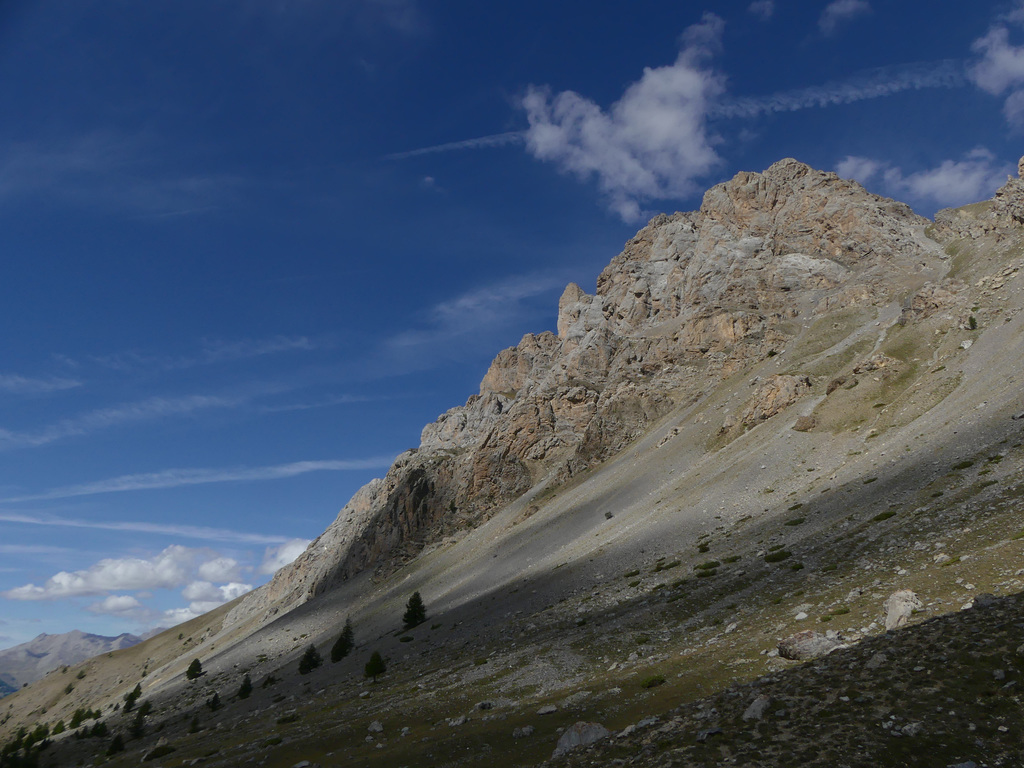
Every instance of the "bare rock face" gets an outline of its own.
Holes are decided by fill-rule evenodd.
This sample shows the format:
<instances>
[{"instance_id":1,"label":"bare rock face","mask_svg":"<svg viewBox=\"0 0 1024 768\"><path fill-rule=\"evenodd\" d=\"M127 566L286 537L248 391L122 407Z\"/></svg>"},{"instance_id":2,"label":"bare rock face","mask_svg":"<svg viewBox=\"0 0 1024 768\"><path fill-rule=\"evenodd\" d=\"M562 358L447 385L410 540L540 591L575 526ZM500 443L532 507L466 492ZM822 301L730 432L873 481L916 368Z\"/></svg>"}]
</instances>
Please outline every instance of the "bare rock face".
<instances>
[{"instance_id":1,"label":"bare rock face","mask_svg":"<svg viewBox=\"0 0 1024 768\"><path fill-rule=\"evenodd\" d=\"M361 490L305 554L235 608L234 618L284 610L367 568L392 569L430 543L474 526L539 482L561 482L624 449L679 402L700 399L728 375L784 349L796 316L806 321L839 308L889 301L894 285L924 282L915 277L944 257L922 234L927 223L903 204L867 193L861 186L787 158L762 173L742 173L706 192L699 211L658 216L634 236L599 276L593 296L571 283L558 301L557 333L526 334L516 347L499 352L483 378L479 393L423 429L420 448L402 455L385 476ZM810 390L811 382L803 376L772 376L754 396L740 419L748 425L773 417Z\"/></svg>"},{"instance_id":2,"label":"bare rock face","mask_svg":"<svg viewBox=\"0 0 1024 768\"><path fill-rule=\"evenodd\" d=\"M597 723L579 721L566 729L559 739L551 759L555 759L578 747L589 745L608 737L611 733L608 729Z\"/></svg>"},{"instance_id":3,"label":"bare rock face","mask_svg":"<svg viewBox=\"0 0 1024 768\"><path fill-rule=\"evenodd\" d=\"M774 416L796 401L812 387L812 381L807 376L774 375L761 384L749 401L739 418L739 422L746 426L753 426Z\"/></svg>"}]
</instances>

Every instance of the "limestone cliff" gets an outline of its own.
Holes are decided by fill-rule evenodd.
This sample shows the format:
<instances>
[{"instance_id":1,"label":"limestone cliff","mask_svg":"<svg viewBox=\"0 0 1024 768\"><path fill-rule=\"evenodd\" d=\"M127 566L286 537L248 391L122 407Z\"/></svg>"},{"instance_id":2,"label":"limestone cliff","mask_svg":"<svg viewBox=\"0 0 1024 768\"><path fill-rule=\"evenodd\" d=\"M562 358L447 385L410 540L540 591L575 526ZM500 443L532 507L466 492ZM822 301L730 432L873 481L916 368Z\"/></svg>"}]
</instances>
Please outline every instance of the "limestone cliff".
<instances>
[{"instance_id":1,"label":"limestone cliff","mask_svg":"<svg viewBox=\"0 0 1024 768\"><path fill-rule=\"evenodd\" d=\"M284 611L367 568L389 568L420 551L424 546L471 527L539 483L563 481L621 450L679 402L697 401L725 377L782 350L801 324L831 311L907 298L892 293L922 288L946 255L923 233L928 222L902 203L870 194L859 185L786 158L762 173L742 173L706 192L699 211L657 216L632 239L599 276L594 296L570 283L559 301L556 333L527 334L517 346L498 353L476 394L423 429L420 447L399 457L386 476L363 487L305 553L237 607L228 621ZM767 381L763 402L751 403L742 418L753 422L771 417L805 393L812 382L804 376ZM943 297L934 285L920 294L922 307ZM1014 204L1006 204L1004 216L1017 216Z\"/></svg>"}]
</instances>

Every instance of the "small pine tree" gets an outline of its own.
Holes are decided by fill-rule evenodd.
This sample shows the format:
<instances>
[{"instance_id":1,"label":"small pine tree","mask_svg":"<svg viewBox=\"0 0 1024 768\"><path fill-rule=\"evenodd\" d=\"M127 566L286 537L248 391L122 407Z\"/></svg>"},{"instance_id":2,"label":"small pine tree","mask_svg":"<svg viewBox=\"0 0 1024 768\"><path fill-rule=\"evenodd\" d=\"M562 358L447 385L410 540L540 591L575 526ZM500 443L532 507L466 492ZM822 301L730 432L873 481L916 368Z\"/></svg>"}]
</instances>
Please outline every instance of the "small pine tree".
<instances>
[{"instance_id":1,"label":"small pine tree","mask_svg":"<svg viewBox=\"0 0 1024 768\"><path fill-rule=\"evenodd\" d=\"M137 684L132 691L124 695L123 699L125 703L124 711L128 712L132 710L137 700L141 697L142 693L140 684Z\"/></svg>"},{"instance_id":2,"label":"small pine tree","mask_svg":"<svg viewBox=\"0 0 1024 768\"><path fill-rule=\"evenodd\" d=\"M111 756L121 752L125 749L123 738L120 734L116 734L109 745L106 755Z\"/></svg>"},{"instance_id":3,"label":"small pine tree","mask_svg":"<svg viewBox=\"0 0 1024 768\"><path fill-rule=\"evenodd\" d=\"M371 677L374 684L377 676L386 673L386 665L384 660L379 651L374 651L371 656L364 669L365 677Z\"/></svg>"},{"instance_id":4,"label":"small pine tree","mask_svg":"<svg viewBox=\"0 0 1024 768\"><path fill-rule=\"evenodd\" d=\"M220 698L219 697L219 693L215 692L211 698L206 702L211 711L217 711L221 706Z\"/></svg>"},{"instance_id":5,"label":"small pine tree","mask_svg":"<svg viewBox=\"0 0 1024 768\"><path fill-rule=\"evenodd\" d=\"M239 699L246 699L252 694L253 686L249 675L245 674L237 694Z\"/></svg>"},{"instance_id":6,"label":"small pine tree","mask_svg":"<svg viewBox=\"0 0 1024 768\"><path fill-rule=\"evenodd\" d=\"M188 680L193 680L203 675L203 669L200 660L197 658L192 661L186 672L186 676Z\"/></svg>"},{"instance_id":7,"label":"small pine tree","mask_svg":"<svg viewBox=\"0 0 1024 768\"><path fill-rule=\"evenodd\" d=\"M188 733L193 734L200 732L200 728L198 716L193 716L189 726Z\"/></svg>"},{"instance_id":8,"label":"small pine tree","mask_svg":"<svg viewBox=\"0 0 1024 768\"><path fill-rule=\"evenodd\" d=\"M411 595L407 604L405 613L403 617L404 629L408 630L424 622L427 617L425 606L420 593L417 591Z\"/></svg>"},{"instance_id":9,"label":"small pine tree","mask_svg":"<svg viewBox=\"0 0 1024 768\"><path fill-rule=\"evenodd\" d=\"M134 739L141 739L145 733L145 716L141 710L137 712L135 717L129 727L128 731L130 736Z\"/></svg>"},{"instance_id":10,"label":"small pine tree","mask_svg":"<svg viewBox=\"0 0 1024 768\"><path fill-rule=\"evenodd\" d=\"M309 673L322 664L322 658L312 643L307 648L300 660L299 667L299 673L304 675Z\"/></svg>"},{"instance_id":11,"label":"small pine tree","mask_svg":"<svg viewBox=\"0 0 1024 768\"><path fill-rule=\"evenodd\" d=\"M336 663L349 654L354 646L354 634L350 619L347 618L341 634L331 649L331 661Z\"/></svg>"}]
</instances>

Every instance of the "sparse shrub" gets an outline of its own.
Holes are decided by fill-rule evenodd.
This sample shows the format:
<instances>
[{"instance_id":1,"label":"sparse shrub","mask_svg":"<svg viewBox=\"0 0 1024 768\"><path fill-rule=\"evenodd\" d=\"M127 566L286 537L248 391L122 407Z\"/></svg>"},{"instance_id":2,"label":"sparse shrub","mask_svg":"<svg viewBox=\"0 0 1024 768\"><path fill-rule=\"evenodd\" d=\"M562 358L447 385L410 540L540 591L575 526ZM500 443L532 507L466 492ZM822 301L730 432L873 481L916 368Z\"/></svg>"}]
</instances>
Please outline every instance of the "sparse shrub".
<instances>
[{"instance_id":1,"label":"sparse shrub","mask_svg":"<svg viewBox=\"0 0 1024 768\"><path fill-rule=\"evenodd\" d=\"M253 688L250 676L245 674L237 694L239 699L246 699L251 695Z\"/></svg>"},{"instance_id":2,"label":"sparse shrub","mask_svg":"<svg viewBox=\"0 0 1024 768\"><path fill-rule=\"evenodd\" d=\"M221 707L221 703L218 692L214 692L213 696L207 700L206 704L211 711L217 711Z\"/></svg>"},{"instance_id":3,"label":"sparse shrub","mask_svg":"<svg viewBox=\"0 0 1024 768\"><path fill-rule=\"evenodd\" d=\"M81 680L85 678L86 676L86 671L84 670L79 670L79 671L76 675L76 679Z\"/></svg>"},{"instance_id":4,"label":"sparse shrub","mask_svg":"<svg viewBox=\"0 0 1024 768\"><path fill-rule=\"evenodd\" d=\"M863 480L863 484L870 484L876 482L878 478L876 477L870 477Z\"/></svg>"},{"instance_id":5,"label":"sparse shrub","mask_svg":"<svg viewBox=\"0 0 1024 768\"><path fill-rule=\"evenodd\" d=\"M65 731L65 725L63 720L57 722L53 729L52 733L55 735L59 735Z\"/></svg>"},{"instance_id":6,"label":"sparse shrub","mask_svg":"<svg viewBox=\"0 0 1024 768\"><path fill-rule=\"evenodd\" d=\"M804 567L803 563L802 563L796 562L798 563L793 563L790 567L790 569L794 571L798 571L804 569Z\"/></svg>"},{"instance_id":7,"label":"sparse shrub","mask_svg":"<svg viewBox=\"0 0 1024 768\"><path fill-rule=\"evenodd\" d=\"M797 526L802 524L806 521L806 517L798 517L785 521L784 524L786 526Z\"/></svg>"},{"instance_id":8,"label":"sparse shrub","mask_svg":"<svg viewBox=\"0 0 1024 768\"><path fill-rule=\"evenodd\" d=\"M710 560L695 566L695 570L707 570L714 569L720 566L722 564L716 560Z\"/></svg>"},{"instance_id":9,"label":"sparse shrub","mask_svg":"<svg viewBox=\"0 0 1024 768\"><path fill-rule=\"evenodd\" d=\"M978 326L977 320L974 315L970 315L968 319L968 326L969 330L976 330Z\"/></svg>"},{"instance_id":10,"label":"sparse shrub","mask_svg":"<svg viewBox=\"0 0 1024 768\"><path fill-rule=\"evenodd\" d=\"M266 677L261 684L261 688L267 688L277 683L278 681L276 677L271 674Z\"/></svg>"},{"instance_id":11,"label":"sparse shrub","mask_svg":"<svg viewBox=\"0 0 1024 768\"><path fill-rule=\"evenodd\" d=\"M293 723L298 721L300 717L298 713L292 712L277 719L276 722L279 725L285 725Z\"/></svg>"},{"instance_id":12,"label":"sparse shrub","mask_svg":"<svg viewBox=\"0 0 1024 768\"><path fill-rule=\"evenodd\" d=\"M200 732L200 728L198 716L193 716L189 726L188 733L193 734Z\"/></svg>"},{"instance_id":13,"label":"sparse shrub","mask_svg":"<svg viewBox=\"0 0 1024 768\"><path fill-rule=\"evenodd\" d=\"M64 694L67 695L73 692L74 688L74 684L70 683L65 687L64 692Z\"/></svg>"},{"instance_id":14,"label":"sparse shrub","mask_svg":"<svg viewBox=\"0 0 1024 768\"><path fill-rule=\"evenodd\" d=\"M198 678L203 675L202 665L199 659L195 658L191 663L186 671L186 676L188 680L193 680Z\"/></svg>"},{"instance_id":15,"label":"sparse shrub","mask_svg":"<svg viewBox=\"0 0 1024 768\"><path fill-rule=\"evenodd\" d=\"M299 665L299 673L303 675L307 674L311 672L322 664L322 659L319 653L312 643L307 648L300 660Z\"/></svg>"},{"instance_id":16,"label":"sparse shrub","mask_svg":"<svg viewBox=\"0 0 1024 768\"><path fill-rule=\"evenodd\" d=\"M640 686L645 689L649 689L654 688L663 684L667 681L663 675L657 674L645 678L640 682Z\"/></svg>"},{"instance_id":17,"label":"sparse shrub","mask_svg":"<svg viewBox=\"0 0 1024 768\"><path fill-rule=\"evenodd\" d=\"M404 629L408 630L423 623L427 617L425 606L420 594L417 590L409 598L403 618Z\"/></svg>"},{"instance_id":18,"label":"sparse shrub","mask_svg":"<svg viewBox=\"0 0 1024 768\"><path fill-rule=\"evenodd\" d=\"M348 655L354 647L354 634L350 619L346 617L346 622L340 635L334 645L332 646L330 654L332 663L337 662Z\"/></svg>"},{"instance_id":19,"label":"sparse shrub","mask_svg":"<svg viewBox=\"0 0 1024 768\"><path fill-rule=\"evenodd\" d=\"M384 660L379 651L374 651L364 668L365 677L370 677L374 683L377 676L384 674L386 671L386 665Z\"/></svg>"},{"instance_id":20,"label":"sparse shrub","mask_svg":"<svg viewBox=\"0 0 1024 768\"><path fill-rule=\"evenodd\" d=\"M640 570L632 570L623 574L623 578L632 578L640 574Z\"/></svg>"},{"instance_id":21,"label":"sparse shrub","mask_svg":"<svg viewBox=\"0 0 1024 768\"><path fill-rule=\"evenodd\" d=\"M880 522L891 518L897 515L896 511L888 510L873 516L872 521L876 522Z\"/></svg>"},{"instance_id":22,"label":"sparse shrub","mask_svg":"<svg viewBox=\"0 0 1024 768\"><path fill-rule=\"evenodd\" d=\"M703 543L698 546L698 553L707 553L710 549L710 545L706 543Z\"/></svg>"},{"instance_id":23,"label":"sparse shrub","mask_svg":"<svg viewBox=\"0 0 1024 768\"><path fill-rule=\"evenodd\" d=\"M146 762L152 761L168 755L176 751L176 748L167 744L157 746L143 757L143 761Z\"/></svg>"},{"instance_id":24,"label":"sparse shrub","mask_svg":"<svg viewBox=\"0 0 1024 768\"><path fill-rule=\"evenodd\" d=\"M741 556L737 555L727 557L723 558L723 562L727 564L732 564L741 560Z\"/></svg>"},{"instance_id":25,"label":"sparse shrub","mask_svg":"<svg viewBox=\"0 0 1024 768\"><path fill-rule=\"evenodd\" d=\"M399 642L405 643L410 642L411 642L415 639L411 636L404 636L399 638Z\"/></svg>"},{"instance_id":26,"label":"sparse shrub","mask_svg":"<svg viewBox=\"0 0 1024 768\"><path fill-rule=\"evenodd\" d=\"M952 468L954 470L961 470L969 468L974 465L974 461L970 460L964 460L953 465Z\"/></svg>"},{"instance_id":27,"label":"sparse shrub","mask_svg":"<svg viewBox=\"0 0 1024 768\"><path fill-rule=\"evenodd\" d=\"M278 745L282 743L283 737L279 736L275 736L268 739L264 742L264 747L269 747Z\"/></svg>"},{"instance_id":28,"label":"sparse shrub","mask_svg":"<svg viewBox=\"0 0 1024 768\"><path fill-rule=\"evenodd\" d=\"M699 578L709 578L714 576L718 573L716 569L703 569L696 572L696 576Z\"/></svg>"},{"instance_id":29,"label":"sparse shrub","mask_svg":"<svg viewBox=\"0 0 1024 768\"><path fill-rule=\"evenodd\" d=\"M765 562L772 563L780 562L792 556L791 553L784 549L778 549L768 553L764 556Z\"/></svg>"},{"instance_id":30,"label":"sparse shrub","mask_svg":"<svg viewBox=\"0 0 1024 768\"><path fill-rule=\"evenodd\" d=\"M650 643L650 637L645 635L640 635L635 638L635 642L639 645L644 645Z\"/></svg>"}]
</instances>

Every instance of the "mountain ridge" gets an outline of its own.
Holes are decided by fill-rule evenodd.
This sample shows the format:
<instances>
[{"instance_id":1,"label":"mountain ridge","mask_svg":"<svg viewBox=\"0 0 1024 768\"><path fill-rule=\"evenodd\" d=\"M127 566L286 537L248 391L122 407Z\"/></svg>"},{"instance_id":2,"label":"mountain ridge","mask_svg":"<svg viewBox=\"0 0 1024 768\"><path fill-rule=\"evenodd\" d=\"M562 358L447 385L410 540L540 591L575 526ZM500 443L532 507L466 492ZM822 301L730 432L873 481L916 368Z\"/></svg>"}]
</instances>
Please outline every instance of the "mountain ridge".
<instances>
[{"instance_id":1,"label":"mountain ridge","mask_svg":"<svg viewBox=\"0 0 1024 768\"><path fill-rule=\"evenodd\" d=\"M134 743L123 761L135 761L161 737L187 757L232 766L257 756L283 766L307 759L329 763L341 743L355 764L537 765L550 755L561 729L582 718L623 729L684 703L789 669L777 646L795 633L813 628L855 645L884 632L887 596L908 589L921 596L914 623L945 614L956 628L956 612L984 590L1004 595L1024 590L1018 499L1024 492L1024 444L1019 435L1019 360L1024 358L1024 182L1012 178L994 199L923 219L904 206L790 159L760 174L744 173L708 192L699 211L655 217L603 271L593 296L570 284L559 302L557 333L531 335L496 356L477 393L424 429L420 447L399 457L387 476L361 489L304 554L261 589L145 643L87 663L85 684L68 695L50 678L15 694L5 730L66 716L77 706L98 707L115 729L126 724L114 708L136 683L158 711L160 732ZM348 616L357 630L353 656L300 677L293 668L310 642L326 652ZM186 726L215 692L228 706L219 725L194 735ZM427 601L429 621L414 630L401 630L401 606L415 590ZM376 685L363 682L361 666L372 649L387 656L389 673ZM259 684L250 700L231 700L244 672ZM192 683L183 674L192 658L201 658L206 675ZM660 764L636 743L633 765ZM52 746L54 756L75 754L64 738ZM985 716L973 701L957 701L957 710ZM538 737L508 737L513 727L537 729ZM557 707L550 720L535 717L540 706ZM693 735L665 732L674 744Z\"/></svg>"}]
</instances>

